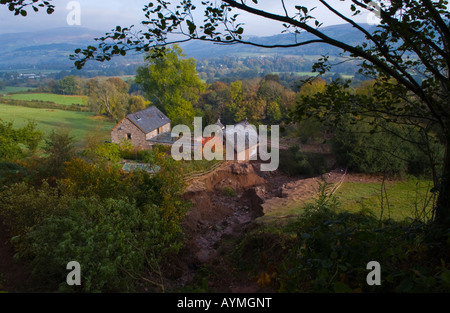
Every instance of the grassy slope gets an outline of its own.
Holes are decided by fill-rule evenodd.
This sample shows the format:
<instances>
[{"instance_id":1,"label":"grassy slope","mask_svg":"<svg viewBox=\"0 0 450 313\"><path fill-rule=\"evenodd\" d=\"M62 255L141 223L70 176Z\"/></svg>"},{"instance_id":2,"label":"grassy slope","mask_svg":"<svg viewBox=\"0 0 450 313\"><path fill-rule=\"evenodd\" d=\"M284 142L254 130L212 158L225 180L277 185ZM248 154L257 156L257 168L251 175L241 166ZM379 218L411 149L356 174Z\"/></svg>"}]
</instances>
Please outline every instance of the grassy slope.
<instances>
[{"instance_id":1,"label":"grassy slope","mask_svg":"<svg viewBox=\"0 0 450 313\"><path fill-rule=\"evenodd\" d=\"M5 88L0 90L0 94L5 94L21 92L27 92L27 91L35 89L36 88L26 87L20 87L10 86L6 86Z\"/></svg>"},{"instance_id":2,"label":"grassy slope","mask_svg":"<svg viewBox=\"0 0 450 313\"><path fill-rule=\"evenodd\" d=\"M410 178L402 181L391 181L386 183L387 202L385 196L383 196L383 219L387 218L391 218L397 221L401 221L408 217L413 219L417 217L417 213L422 213L423 209L429 212L432 207L432 202L429 198L433 196L429 191L432 186L432 181L414 178ZM342 210L354 213L362 211L371 212L378 218L381 216L381 182L344 182L334 195L339 202ZM308 197L303 199L298 199L294 202L280 203L281 205L276 210L267 213L264 217L260 218L260 222L278 221L279 217L295 218L304 211L305 206L309 203L313 203L315 198Z\"/></svg>"},{"instance_id":3,"label":"grassy slope","mask_svg":"<svg viewBox=\"0 0 450 313\"><path fill-rule=\"evenodd\" d=\"M23 127L30 119L36 121L39 129L46 135L50 134L53 129L67 128L71 130L71 135L78 141L84 140L89 133L97 129L106 137L109 136L109 131L114 125L114 123L108 121L94 116L93 113L65 111L60 110L38 109L15 106L9 106L4 104L0 104L0 118L6 121L14 121L14 127Z\"/></svg>"},{"instance_id":4,"label":"grassy slope","mask_svg":"<svg viewBox=\"0 0 450 313\"><path fill-rule=\"evenodd\" d=\"M422 212L424 208L428 211L432 208L432 201L429 201L433 195L428 191L432 188L432 182L428 180L423 180L410 177L407 181L386 182L386 187L387 201L385 196L383 196L383 217L387 218L389 217L395 220L400 221L408 217L415 218L417 214ZM347 211L352 212L357 212L363 210L371 210L377 217L381 217L381 205L382 201L381 190L381 183L363 183L349 182L343 184L336 194L342 205L341 207Z\"/></svg>"},{"instance_id":5,"label":"grassy slope","mask_svg":"<svg viewBox=\"0 0 450 313\"><path fill-rule=\"evenodd\" d=\"M81 105L85 105L85 100L84 102L85 97L81 96L67 96L54 94L38 93L26 93L22 94L14 94L7 97L16 100L23 100L28 101L32 100L39 101L48 101L58 103L56 104L69 105L76 104Z\"/></svg>"}]
</instances>

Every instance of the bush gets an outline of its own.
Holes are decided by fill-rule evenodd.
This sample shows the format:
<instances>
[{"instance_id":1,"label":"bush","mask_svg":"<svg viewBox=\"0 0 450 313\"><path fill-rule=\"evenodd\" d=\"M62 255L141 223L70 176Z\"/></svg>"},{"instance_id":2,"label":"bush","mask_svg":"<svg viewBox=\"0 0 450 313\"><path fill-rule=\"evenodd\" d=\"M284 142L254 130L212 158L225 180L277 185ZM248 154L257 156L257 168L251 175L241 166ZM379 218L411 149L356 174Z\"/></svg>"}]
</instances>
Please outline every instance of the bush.
<instances>
[{"instance_id":1,"label":"bush","mask_svg":"<svg viewBox=\"0 0 450 313\"><path fill-rule=\"evenodd\" d=\"M401 174L408 173L418 175L422 175L431 173L431 165L426 149L430 148L430 155L435 161L434 167L443 161L443 146L439 144L429 133L426 138L422 133L415 129L406 126L402 127L390 124L388 125L383 125L384 129L380 128L373 130L373 127L366 120L354 125L348 124L337 130L334 134L332 141L332 150L339 164L346 166L353 171L364 173L378 173ZM402 139L406 137L409 141Z\"/></svg>"},{"instance_id":2,"label":"bush","mask_svg":"<svg viewBox=\"0 0 450 313\"><path fill-rule=\"evenodd\" d=\"M64 178L61 183L65 186L66 190L76 197L86 197L97 196L101 198L116 198L126 194L126 187L122 179L123 174L119 169L102 163L89 163L80 158L75 158L68 162L65 163L64 174Z\"/></svg>"},{"instance_id":3,"label":"bush","mask_svg":"<svg viewBox=\"0 0 450 313\"><path fill-rule=\"evenodd\" d=\"M160 264L167 253L177 251L181 245L180 233L167 233L160 209L153 205L147 205L140 208L126 200L107 199L103 200L94 197L74 201L65 213L51 216L31 229L29 233L24 238L28 245L19 255L31 261L33 278L43 287L48 290L91 292L127 292L135 289L139 281L152 282L155 286L164 289L161 279ZM70 261L78 261L81 266L81 286L68 286L65 281L67 273L66 266Z\"/></svg>"},{"instance_id":4,"label":"bush","mask_svg":"<svg viewBox=\"0 0 450 313\"><path fill-rule=\"evenodd\" d=\"M227 197L234 197L236 196L236 192L233 188L229 187L224 187L223 189L222 187L222 191L221 189L223 195Z\"/></svg>"},{"instance_id":5,"label":"bush","mask_svg":"<svg viewBox=\"0 0 450 313\"><path fill-rule=\"evenodd\" d=\"M0 162L0 186L7 184L9 185L20 182L25 176L26 178L27 173L26 169L21 166L21 165L14 163L4 162Z\"/></svg>"},{"instance_id":6,"label":"bush","mask_svg":"<svg viewBox=\"0 0 450 313\"><path fill-rule=\"evenodd\" d=\"M27 125L19 129L15 129L12 122L5 122L0 119L0 160L7 161L14 161L25 157L35 152L43 135L37 128L36 123L29 121Z\"/></svg>"},{"instance_id":7,"label":"bush","mask_svg":"<svg viewBox=\"0 0 450 313\"><path fill-rule=\"evenodd\" d=\"M47 291L118 292L132 291L141 283L150 283L160 290L164 290L162 266L171 266L166 259L169 253L176 253L183 243L181 223L188 204L181 198L185 186L174 160L157 151L152 151L147 161L159 166L160 170L152 176L143 170L127 174L105 162L96 163L77 158L65 163L65 178L54 182L57 187L51 187L46 181L42 182L40 187L33 187L24 182L0 189L0 215L12 232L12 241L19 257L30 263L35 285ZM67 265L71 260L81 263L82 286L78 288L66 286Z\"/></svg>"},{"instance_id":8,"label":"bush","mask_svg":"<svg viewBox=\"0 0 450 313\"><path fill-rule=\"evenodd\" d=\"M5 187L0 190L0 197L2 200L0 203L0 215L4 220L11 232L13 236L25 235L31 227L41 223L44 219L54 214L64 211L73 198L69 196L60 195L60 191L58 188L50 187L48 183L44 182L40 188L33 187L24 182Z\"/></svg>"},{"instance_id":9,"label":"bush","mask_svg":"<svg viewBox=\"0 0 450 313\"><path fill-rule=\"evenodd\" d=\"M327 170L325 157L321 154L307 153L301 152L299 146L293 146L286 150L280 150L280 164L279 166L280 170L292 176L297 175L304 175L308 177L323 174Z\"/></svg>"}]
</instances>

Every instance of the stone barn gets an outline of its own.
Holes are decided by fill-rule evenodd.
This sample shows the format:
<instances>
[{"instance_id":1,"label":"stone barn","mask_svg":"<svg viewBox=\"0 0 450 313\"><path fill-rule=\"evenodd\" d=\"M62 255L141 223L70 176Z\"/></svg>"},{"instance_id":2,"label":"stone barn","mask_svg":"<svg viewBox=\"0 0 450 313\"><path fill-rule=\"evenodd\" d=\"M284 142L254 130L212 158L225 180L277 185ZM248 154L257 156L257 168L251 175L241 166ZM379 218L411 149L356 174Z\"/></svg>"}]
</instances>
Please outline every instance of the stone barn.
<instances>
[{"instance_id":1,"label":"stone barn","mask_svg":"<svg viewBox=\"0 0 450 313\"><path fill-rule=\"evenodd\" d=\"M164 136L165 137L170 136L171 128L171 120L165 115L155 106L150 107L134 113L129 114L118 123L111 131L111 139L113 143L120 143L121 140L125 139L130 140L135 147L142 148L149 148L157 142L156 138Z\"/></svg>"}]
</instances>

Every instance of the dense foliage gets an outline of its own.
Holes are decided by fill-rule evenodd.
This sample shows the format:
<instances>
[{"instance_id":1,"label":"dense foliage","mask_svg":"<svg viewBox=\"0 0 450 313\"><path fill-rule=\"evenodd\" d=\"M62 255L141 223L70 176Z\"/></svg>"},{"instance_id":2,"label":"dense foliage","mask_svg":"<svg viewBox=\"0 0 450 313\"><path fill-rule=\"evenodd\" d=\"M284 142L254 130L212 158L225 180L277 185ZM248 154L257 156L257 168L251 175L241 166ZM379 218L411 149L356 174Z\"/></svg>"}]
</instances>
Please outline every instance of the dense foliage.
<instances>
[{"instance_id":1,"label":"dense foliage","mask_svg":"<svg viewBox=\"0 0 450 313\"><path fill-rule=\"evenodd\" d=\"M362 211L358 213L348 213L339 203L336 198L330 196L330 185L325 182L319 187L319 196L316 202L308 205L299 216L281 227L261 227L252 232L236 247L233 257L235 264L248 270L256 276L259 286L282 292L331 292L336 293L387 292L450 292L450 267L444 260L448 259L448 243L439 243L434 240L440 235L431 225L416 221L412 224L410 220L399 222L379 218L368 211ZM375 260L381 265L380 279L381 285L370 285L365 282L371 270L367 268L368 263Z\"/></svg>"},{"instance_id":2,"label":"dense foliage","mask_svg":"<svg viewBox=\"0 0 450 313\"><path fill-rule=\"evenodd\" d=\"M302 152L299 146L291 146L288 150L284 150L280 151L280 164L279 169L289 175L295 176L299 176L310 177L320 175L326 172L329 168L327 167L326 160L323 154L319 154L309 153Z\"/></svg>"},{"instance_id":3,"label":"dense foliage","mask_svg":"<svg viewBox=\"0 0 450 313\"><path fill-rule=\"evenodd\" d=\"M35 123L31 121L24 127L16 130L11 122L5 122L0 119L0 160L6 161L20 159L26 156L34 153L43 135L37 128Z\"/></svg>"},{"instance_id":4,"label":"dense foliage","mask_svg":"<svg viewBox=\"0 0 450 313\"><path fill-rule=\"evenodd\" d=\"M165 258L170 254L178 251L183 244L182 232L180 224L188 205L179 197L185 188L178 167L173 160L157 149L144 155L145 161L160 169L157 173L151 174L144 171L125 173L117 163L121 148L108 143L95 145L91 142L83 158L73 153L71 137L63 133L52 133L45 144L47 154L38 165L32 160L24 163L25 169L11 163L2 163L2 186L0 190L0 218L10 231L17 256L31 264L33 283L33 289L47 291L65 291L99 292L148 290L165 291L164 267L170 265ZM64 280L67 274L66 265L72 261L78 261L82 267L82 287L68 286ZM3 173L11 175L13 171L16 182L3 180ZM126 145L122 149L126 150L131 148ZM23 175L17 176L23 170Z\"/></svg>"},{"instance_id":5,"label":"dense foliage","mask_svg":"<svg viewBox=\"0 0 450 313\"><path fill-rule=\"evenodd\" d=\"M360 123L343 125L336 130L332 142L331 140L333 153L337 156L337 161L342 165L348 166L350 170L363 173L378 173L401 174L407 173L417 175L425 175L431 177L442 165L444 149L437 139L430 136L425 133L417 132L413 127L404 125L386 124L374 130L370 124L370 120L361 120Z\"/></svg>"}]
</instances>

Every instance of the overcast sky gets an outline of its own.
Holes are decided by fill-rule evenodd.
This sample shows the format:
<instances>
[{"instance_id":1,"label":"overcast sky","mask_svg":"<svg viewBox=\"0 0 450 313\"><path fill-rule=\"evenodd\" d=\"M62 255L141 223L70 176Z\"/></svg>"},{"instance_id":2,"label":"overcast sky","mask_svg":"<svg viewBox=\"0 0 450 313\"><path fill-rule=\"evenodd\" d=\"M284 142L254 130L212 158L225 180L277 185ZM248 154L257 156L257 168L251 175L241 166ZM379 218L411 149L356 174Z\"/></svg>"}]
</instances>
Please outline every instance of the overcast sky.
<instances>
[{"instance_id":1,"label":"overcast sky","mask_svg":"<svg viewBox=\"0 0 450 313\"><path fill-rule=\"evenodd\" d=\"M40 30L59 27L76 27L76 25L68 25L67 18L74 11L67 8L70 2L78 3L80 8L80 26L97 30L104 32L111 30L117 25L125 26L138 25L145 18L142 9L150 1L146 0L80 0L76 1L58 0L53 2L55 6L56 10L52 15L48 15L43 11L36 13L29 9L28 17L16 16L3 5L0 6L0 33L7 33ZM267 20L242 14L240 21L245 22L245 34L250 35L265 36L279 33L282 29L279 23L275 23ZM342 24L342 20L333 15L325 8L320 6L316 0L308 0L303 2L296 0L284 0L290 14L293 10L295 4L302 3L310 3L312 7L317 5L316 14L324 25ZM262 8L268 11L279 14L283 14L283 9L281 4L281 0L259 0L258 8ZM342 9L349 15L349 1L337 0L330 0L329 3L337 8ZM367 16L362 16L359 21L364 22L367 20Z\"/></svg>"}]
</instances>

